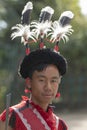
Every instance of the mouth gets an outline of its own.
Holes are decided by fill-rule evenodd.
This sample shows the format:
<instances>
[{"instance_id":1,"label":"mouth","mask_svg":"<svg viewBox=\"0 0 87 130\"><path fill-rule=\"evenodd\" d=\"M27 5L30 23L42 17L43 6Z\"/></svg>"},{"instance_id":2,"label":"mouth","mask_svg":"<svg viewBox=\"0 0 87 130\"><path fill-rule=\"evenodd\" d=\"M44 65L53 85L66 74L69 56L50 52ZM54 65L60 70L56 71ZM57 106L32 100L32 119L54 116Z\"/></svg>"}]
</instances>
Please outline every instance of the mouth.
<instances>
[{"instance_id":1,"label":"mouth","mask_svg":"<svg viewBox=\"0 0 87 130\"><path fill-rule=\"evenodd\" d=\"M52 98L53 96L53 94L44 94L43 96L47 98Z\"/></svg>"}]
</instances>

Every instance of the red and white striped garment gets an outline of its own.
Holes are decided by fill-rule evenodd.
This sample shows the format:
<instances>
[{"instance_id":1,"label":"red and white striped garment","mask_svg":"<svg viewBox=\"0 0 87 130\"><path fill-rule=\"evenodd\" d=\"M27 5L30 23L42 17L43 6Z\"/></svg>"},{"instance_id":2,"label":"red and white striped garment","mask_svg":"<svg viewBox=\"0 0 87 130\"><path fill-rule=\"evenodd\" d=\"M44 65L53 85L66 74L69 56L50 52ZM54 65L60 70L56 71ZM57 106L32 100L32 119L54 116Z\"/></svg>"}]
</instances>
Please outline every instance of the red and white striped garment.
<instances>
[{"instance_id":1,"label":"red and white striped garment","mask_svg":"<svg viewBox=\"0 0 87 130\"><path fill-rule=\"evenodd\" d=\"M68 130L66 125L65 122L58 117L54 114L51 107L48 107L48 111L46 112L39 106L35 104L32 101L26 100L18 104L9 108L9 124L13 129L14 130ZM6 109L0 116L0 120L5 121L6 117Z\"/></svg>"}]
</instances>

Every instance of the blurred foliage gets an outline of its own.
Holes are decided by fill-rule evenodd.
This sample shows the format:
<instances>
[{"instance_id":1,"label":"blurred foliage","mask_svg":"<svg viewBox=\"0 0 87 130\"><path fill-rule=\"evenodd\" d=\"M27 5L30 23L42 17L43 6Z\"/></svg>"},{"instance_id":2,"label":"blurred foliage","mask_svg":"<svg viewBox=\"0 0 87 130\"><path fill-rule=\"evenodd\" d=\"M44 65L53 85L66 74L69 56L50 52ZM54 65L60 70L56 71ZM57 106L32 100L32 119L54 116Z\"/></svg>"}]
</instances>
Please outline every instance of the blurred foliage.
<instances>
[{"instance_id":1,"label":"blurred foliage","mask_svg":"<svg viewBox=\"0 0 87 130\"><path fill-rule=\"evenodd\" d=\"M86 99L87 97L87 90L86 86L87 82L86 83L87 69L87 49L86 51L87 45L87 28L86 30L87 22L87 17L85 17L81 14L81 10L79 6L78 5L78 0L42 0L44 1L38 0L30 0L33 2L34 6L34 11L33 9L31 20L37 19L38 20L40 12L40 10L44 7L48 5L55 9L55 12L52 19L53 21L59 18L60 14L64 11L67 10L71 10L75 15L74 19L72 21L71 20L74 31L73 35L70 36L70 39L65 45L61 40L60 45L60 51L66 58L68 62L68 71L66 75L63 79L62 82L60 89L62 95L61 99L62 103L68 103L72 105L72 104L79 103L84 101L84 105L86 101L84 98ZM10 92L12 93L12 104L14 104L18 102L21 98L20 98L24 93L24 88L25 84L23 80L24 79L19 78L18 74L17 73L19 64L25 54L24 49L25 51L25 47L21 44L20 43L20 39L16 39L12 41L10 37L11 33L11 27L18 23L20 23L21 14L22 8L23 10L25 3L29 1L27 0L0 0L0 112L5 106L6 94ZM84 87L85 89L82 88Z\"/></svg>"}]
</instances>

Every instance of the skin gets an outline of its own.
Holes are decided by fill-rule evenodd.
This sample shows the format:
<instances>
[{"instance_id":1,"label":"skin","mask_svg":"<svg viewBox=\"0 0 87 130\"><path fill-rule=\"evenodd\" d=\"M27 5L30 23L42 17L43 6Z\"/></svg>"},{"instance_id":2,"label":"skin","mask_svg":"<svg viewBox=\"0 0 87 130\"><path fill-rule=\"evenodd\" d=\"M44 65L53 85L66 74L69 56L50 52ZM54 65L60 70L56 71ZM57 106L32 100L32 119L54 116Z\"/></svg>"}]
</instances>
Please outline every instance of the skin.
<instances>
[{"instance_id":1,"label":"skin","mask_svg":"<svg viewBox=\"0 0 87 130\"><path fill-rule=\"evenodd\" d=\"M31 98L34 103L38 105L42 108L43 108L44 111L47 111L48 106L52 101L55 97L57 93L59 86L59 85L61 81L61 77L57 68L55 65L50 65L42 71L41 72L35 71L34 72L32 76L32 79L28 79L28 80L27 84L30 89L31 87L32 93ZM5 130L5 122L0 121L0 130ZM13 130L12 128L8 126L7 130Z\"/></svg>"},{"instance_id":2,"label":"skin","mask_svg":"<svg viewBox=\"0 0 87 130\"><path fill-rule=\"evenodd\" d=\"M31 98L34 103L38 105L46 111L48 106L52 101L55 97L57 93L61 79L61 77L58 70L56 66L52 65L49 65L47 68L40 72L36 71L33 73L32 78L33 79L30 79L29 83L29 87L31 87L32 93L32 94Z\"/></svg>"}]
</instances>

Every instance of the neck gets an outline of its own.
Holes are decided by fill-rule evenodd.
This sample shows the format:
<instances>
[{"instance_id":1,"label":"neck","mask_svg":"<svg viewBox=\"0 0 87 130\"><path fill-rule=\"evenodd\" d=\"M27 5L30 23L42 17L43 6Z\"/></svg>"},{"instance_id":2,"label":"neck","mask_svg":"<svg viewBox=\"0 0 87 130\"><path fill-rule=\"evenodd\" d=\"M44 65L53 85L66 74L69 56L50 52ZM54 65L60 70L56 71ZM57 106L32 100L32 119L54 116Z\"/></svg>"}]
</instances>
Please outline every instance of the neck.
<instances>
[{"instance_id":1,"label":"neck","mask_svg":"<svg viewBox=\"0 0 87 130\"><path fill-rule=\"evenodd\" d=\"M32 102L36 105L40 106L44 111L47 111L48 107L49 104L44 103L46 104L38 102L34 100L31 98Z\"/></svg>"}]
</instances>

